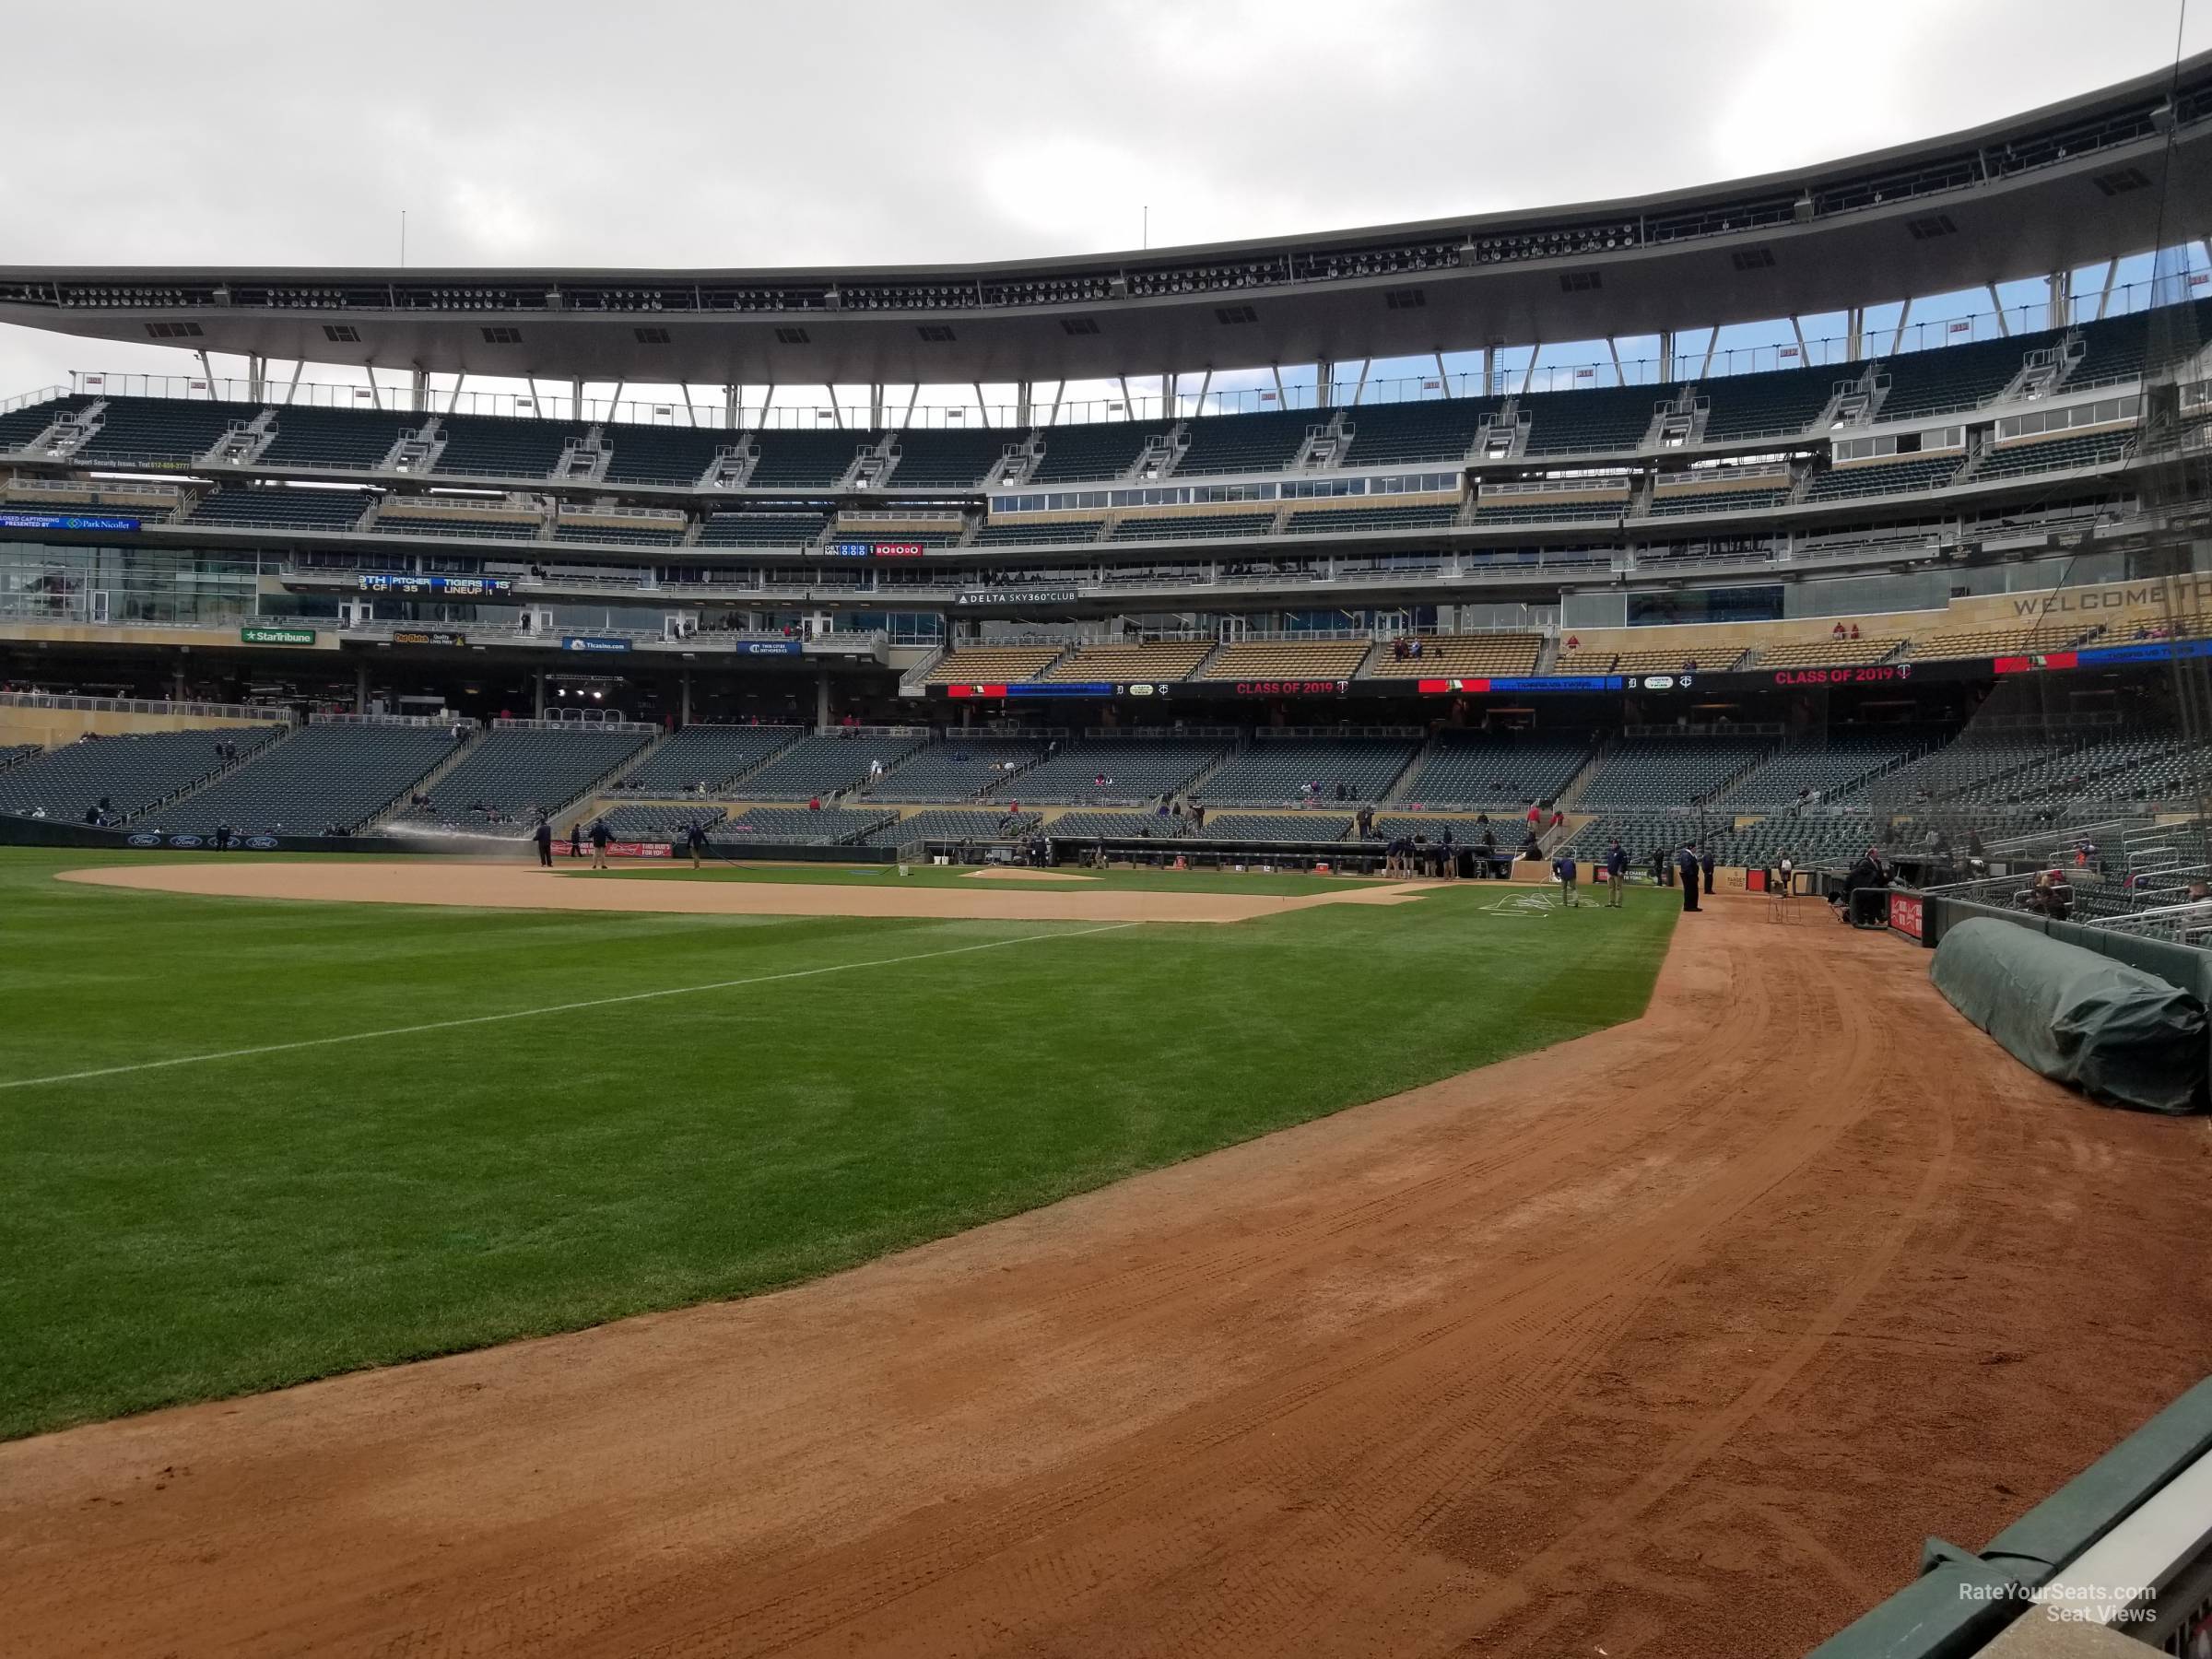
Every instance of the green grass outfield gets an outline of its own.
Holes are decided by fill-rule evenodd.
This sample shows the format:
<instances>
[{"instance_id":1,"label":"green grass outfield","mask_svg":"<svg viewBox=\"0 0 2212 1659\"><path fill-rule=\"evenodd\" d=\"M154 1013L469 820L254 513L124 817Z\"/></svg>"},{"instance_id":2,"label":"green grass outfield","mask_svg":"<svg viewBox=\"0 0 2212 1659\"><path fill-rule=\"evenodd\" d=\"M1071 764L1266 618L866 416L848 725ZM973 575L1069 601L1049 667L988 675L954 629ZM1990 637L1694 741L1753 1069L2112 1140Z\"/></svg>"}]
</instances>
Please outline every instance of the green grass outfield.
<instances>
[{"instance_id":1,"label":"green grass outfield","mask_svg":"<svg viewBox=\"0 0 2212 1659\"><path fill-rule=\"evenodd\" d=\"M1463 883L1402 907L1325 907L1232 925L1147 925L486 912L179 897L54 882L60 869L121 862L115 855L0 850L0 1435L10 1436L781 1286L1634 1016L1644 1006L1677 911L1668 893L1631 891L1629 910L1500 915L1484 908L1530 889ZM1158 874L1100 884L1305 890L1325 880ZM742 980L763 982L466 1024L438 1023ZM306 1045L62 1082L33 1079L281 1044ZM797 872L750 871L699 879L791 879Z\"/></svg>"}]
</instances>

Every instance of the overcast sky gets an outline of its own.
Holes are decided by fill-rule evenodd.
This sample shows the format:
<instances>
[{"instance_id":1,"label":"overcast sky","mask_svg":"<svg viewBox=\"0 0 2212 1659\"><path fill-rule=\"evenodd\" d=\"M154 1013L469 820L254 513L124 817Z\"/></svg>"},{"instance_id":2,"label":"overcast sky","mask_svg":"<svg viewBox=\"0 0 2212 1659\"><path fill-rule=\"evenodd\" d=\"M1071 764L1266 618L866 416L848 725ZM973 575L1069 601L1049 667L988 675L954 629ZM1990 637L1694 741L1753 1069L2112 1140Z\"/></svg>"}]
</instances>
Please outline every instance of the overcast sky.
<instances>
[{"instance_id":1,"label":"overcast sky","mask_svg":"<svg viewBox=\"0 0 2212 1659\"><path fill-rule=\"evenodd\" d=\"M1508 5L1468 0L1189 0L1179 7L1126 0L1041 5L841 0L836 5L467 0L390 11L300 1L190 11L146 0L58 6L0 0L12 164L0 172L0 221L10 263L361 265L395 263L404 207L409 265L741 265L999 259L1135 247L1147 204L1153 246L1613 197L1762 172L1965 127L2166 65L2177 44L2176 0L1691 0ZM0 327L0 397L65 380L70 369L188 371L182 354ZM2183 50L2212 47L2212 0L2199 0Z\"/></svg>"}]
</instances>

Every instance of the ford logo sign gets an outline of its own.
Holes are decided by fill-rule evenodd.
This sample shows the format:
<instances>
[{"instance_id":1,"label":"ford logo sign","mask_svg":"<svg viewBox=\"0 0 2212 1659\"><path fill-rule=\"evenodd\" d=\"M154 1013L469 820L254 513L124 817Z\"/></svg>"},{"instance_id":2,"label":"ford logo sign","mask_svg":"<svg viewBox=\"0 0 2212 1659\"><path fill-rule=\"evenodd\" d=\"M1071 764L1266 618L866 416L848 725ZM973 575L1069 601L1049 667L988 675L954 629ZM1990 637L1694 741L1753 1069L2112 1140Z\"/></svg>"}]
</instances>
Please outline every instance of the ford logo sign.
<instances>
[{"instance_id":1,"label":"ford logo sign","mask_svg":"<svg viewBox=\"0 0 2212 1659\"><path fill-rule=\"evenodd\" d=\"M246 838L243 844L252 850L271 851L277 849L278 843L276 837L264 834Z\"/></svg>"},{"instance_id":2,"label":"ford logo sign","mask_svg":"<svg viewBox=\"0 0 2212 1659\"><path fill-rule=\"evenodd\" d=\"M158 847L161 844L162 839L159 834L147 832L137 832L126 837L126 842L129 846L144 848Z\"/></svg>"},{"instance_id":3,"label":"ford logo sign","mask_svg":"<svg viewBox=\"0 0 2212 1659\"><path fill-rule=\"evenodd\" d=\"M203 845L203 838L196 835L173 835L169 838L167 845L178 849L193 849Z\"/></svg>"}]
</instances>

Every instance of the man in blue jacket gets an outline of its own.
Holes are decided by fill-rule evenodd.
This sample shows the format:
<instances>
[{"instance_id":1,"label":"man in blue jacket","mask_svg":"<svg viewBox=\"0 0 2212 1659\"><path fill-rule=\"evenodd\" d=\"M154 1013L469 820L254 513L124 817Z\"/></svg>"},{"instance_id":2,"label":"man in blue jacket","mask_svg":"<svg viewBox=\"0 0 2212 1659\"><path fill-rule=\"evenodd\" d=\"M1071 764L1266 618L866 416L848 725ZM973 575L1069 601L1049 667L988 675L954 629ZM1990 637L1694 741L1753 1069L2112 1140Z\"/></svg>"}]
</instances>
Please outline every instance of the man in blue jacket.
<instances>
[{"instance_id":1,"label":"man in blue jacket","mask_svg":"<svg viewBox=\"0 0 2212 1659\"><path fill-rule=\"evenodd\" d=\"M1628 857L1619 841L1616 838L1610 842L1606 858L1608 889L1607 908L1623 908L1623 887Z\"/></svg>"}]
</instances>

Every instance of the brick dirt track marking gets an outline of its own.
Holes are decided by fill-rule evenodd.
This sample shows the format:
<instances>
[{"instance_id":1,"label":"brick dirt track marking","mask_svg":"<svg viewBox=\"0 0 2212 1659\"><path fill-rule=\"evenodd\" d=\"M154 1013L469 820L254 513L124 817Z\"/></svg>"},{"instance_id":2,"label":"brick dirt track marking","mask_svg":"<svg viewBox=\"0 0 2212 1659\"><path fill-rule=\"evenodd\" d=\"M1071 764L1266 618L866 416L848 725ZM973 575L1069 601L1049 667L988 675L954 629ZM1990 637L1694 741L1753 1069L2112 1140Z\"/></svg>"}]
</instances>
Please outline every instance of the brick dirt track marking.
<instances>
[{"instance_id":1,"label":"brick dirt track marking","mask_svg":"<svg viewBox=\"0 0 2212 1659\"><path fill-rule=\"evenodd\" d=\"M0 1446L0 1589L26 1653L1267 1654L1759 1655L1799 1652L1910 1575L1924 1534L1979 1543L2195 1379L2212 1312L2212 1253L2197 1213L2206 1126L2097 1110L2028 1075L1935 997L1922 954L1881 935L1761 925L1760 900L1723 898L1683 924L1643 1020L1290 1130L787 1292Z\"/></svg>"}]
</instances>

